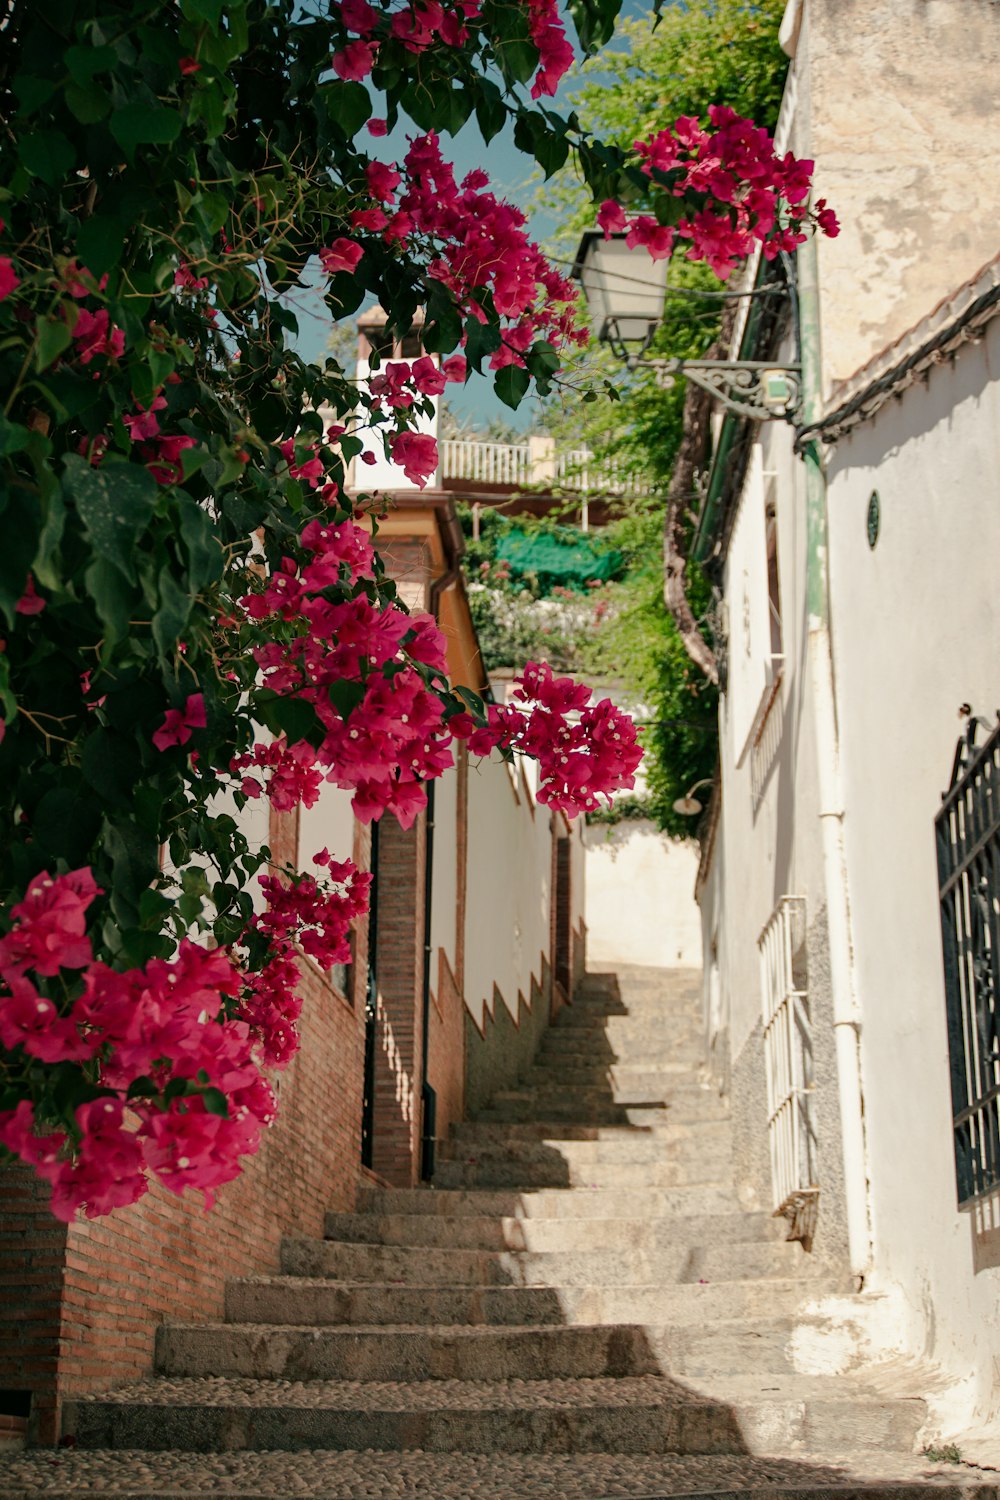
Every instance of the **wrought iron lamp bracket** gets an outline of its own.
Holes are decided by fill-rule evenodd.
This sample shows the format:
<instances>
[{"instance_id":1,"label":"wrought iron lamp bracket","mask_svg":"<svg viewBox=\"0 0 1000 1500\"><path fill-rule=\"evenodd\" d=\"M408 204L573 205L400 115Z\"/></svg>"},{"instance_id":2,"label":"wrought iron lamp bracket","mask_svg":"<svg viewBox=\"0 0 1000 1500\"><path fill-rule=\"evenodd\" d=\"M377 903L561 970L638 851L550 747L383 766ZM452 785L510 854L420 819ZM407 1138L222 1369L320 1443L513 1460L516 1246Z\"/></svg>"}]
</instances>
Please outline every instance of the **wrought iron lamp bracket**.
<instances>
[{"instance_id":1,"label":"wrought iron lamp bracket","mask_svg":"<svg viewBox=\"0 0 1000 1500\"><path fill-rule=\"evenodd\" d=\"M662 388L669 388L676 376L683 375L713 396L729 411L755 421L782 420L794 422L801 402L801 367L797 364L777 364L765 361L724 361L718 360L646 359L640 354L629 354L627 362L630 369L650 369Z\"/></svg>"}]
</instances>

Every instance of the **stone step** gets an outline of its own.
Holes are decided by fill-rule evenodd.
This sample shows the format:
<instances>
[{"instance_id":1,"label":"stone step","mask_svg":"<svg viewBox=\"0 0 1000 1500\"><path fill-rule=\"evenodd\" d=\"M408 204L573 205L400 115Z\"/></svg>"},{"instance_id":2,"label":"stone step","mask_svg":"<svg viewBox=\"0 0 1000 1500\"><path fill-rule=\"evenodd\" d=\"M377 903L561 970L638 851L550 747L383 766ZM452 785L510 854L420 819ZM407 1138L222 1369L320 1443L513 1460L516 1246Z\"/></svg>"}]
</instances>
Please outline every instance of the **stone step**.
<instances>
[{"instance_id":1,"label":"stone step","mask_svg":"<svg viewBox=\"0 0 1000 1500\"><path fill-rule=\"evenodd\" d=\"M651 1163L573 1162L554 1151L546 1160L530 1160L516 1154L496 1159L484 1155L478 1160L441 1160L435 1168L434 1183L443 1189L510 1186L528 1189L549 1187L612 1188L667 1188L677 1186L725 1186L732 1182L732 1168L728 1160L709 1153L686 1154L681 1160L663 1160Z\"/></svg>"},{"instance_id":2,"label":"stone step","mask_svg":"<svg viewBox=\"0 0 1000 1500\"><path fill-rule=\"evenodd\" d=\"M275 1390L272 1382L165 1382L158 1392L145 1385L115 1393L115 1398L76 1401L69 1417L78 1445L135 1449L360 1449L479 1453L540 1453L732 1454L754 1452L853 1454L858 1448L911 1452L926 1409L922 1400L888 1400L847 1381L771 1378L767 1392L731 1381L715 1392L689 1388L661 1375L637 1379L427 1382L429 1388L391 1383L316 1382Z\"/></svg>"},{"instance_id":3,"label":"stone step","mask_svg":"<svg viewBox=\"0 0 1000 1500\"><path fill-rule=\"evenodd\" d=\"M690 1133L655 1136L641 1132L630 1132L616 1138L591 1140L527 1137L506 1139L502 1136L475 1139L460 1135L444 1143L439 1161L475 1162L480 1165L507 1162L533 1166L550 1166L558 1170L563 1163L572 1170L598 1164L637 1165L672 1168L683 1175L676 1180L683 1180L697 1169L724 1167L727 1171L731 1165L732 1143L731 1127L727 1123L712 1134L709 1126L702 1130L691 1128ZM705 1176L702 1170L695 1175Z\"/></svg>"},{"instance_id":4,"label":"stone step","mask_svg":"<svg viewBox=\"0 0 1000 1500\"><path fill-rule=\"evenodd\" d=\"M729 1212L650 1217L527 1217L462 1214L330 1214L326 1220L326 1231L332 1241L400 1247L436 1247L449 1250L529 1251L535 1253L634 1249L646 1251L667 1250L681 1245L689 1249L704 1244L714 1247L783 1240L783 1228L771 1215ZM587 1198L628 1199L639 1195L594 1193Z\"/></svg>"},{"instance_id":5,"label":"stone step","mask_svg":"<svg viewBox=\"0 0 1000 1500\"><path fill-rule=\"evenodd\" d=\"M733 1214L739 1203L732 1186L722 1186L645 1189L515 1189L365 1188L359 1193L359 1211L369 1214L506 1216L529 1218L656 1218L702 1215ZM330 1238L344 1238L332 1227L343 1215L327 1214L324 1232Z\"/></svg>"},{"instance_id":6,"label":"stone step","mask_svg":"<svg viewBox=\"0 0 1000 1500\"><path fill-rule=\"evenodd\" d=\"M325 1500L486 1500L511 1500L512 1495L570 1500L594 1500L594 1496L641 1496L648 1500L775 1500L997 1500L997 1488L987 1474L972 1478L922 1457L862 1450L832 1470L819 1460L732 1455L568 1454L511 1454L500 1461L477 1454L343 1450L203 1452L62 1448L55 1459L50 1449L0 1457L0 1500L26 1500L40 1494L54 1500L202 1500L207 1494L222 1500L275 1500L276 1496L313 1495Z\"/></svg>"},{"instance_id":7,"label":"stone step","mask_svg":"<svg viewBox=\"0 0 1000 1500\"><path fill-rule=\"evenodd\" d=\"M660 1247L649 1251L627 1243L623 1235L621 1243L603 1248L501 1251L290 1238L282 1242L281 1278L255 1276L231 1281L227 1286L225 1319L237 1322L330 1322L329 1317L313 1318L308 1311L315 1299L303 1295L301 1311L294 1300L295 1279L325 1277L344 1282L372 1281L441 1287L596 1287L682 1284L823 1275L823 1264L804 1254L798 1243L752 1242L722 1245ZM276 1280L282 1280L282 1297L277 1297ZM257 1310L266 1303L269 1310L265 1316Z\"/></svg>"},{"instance_id":8,"label":"stone step","mask_svg":"<svg viewBox=\"0 0 1000 1500\"><path fill-rule=\"evenodd\" d=\"M598 1326L392 1326L391 1331L384 1325L308 1329L286 1326L162 1325L157 1336L156 1367L165 1377L241 1378L311 1382L321 1380L417 1382L443 1380L583 1379L659 1373L659 1365L642 1326L605 1324Z\"/></svg>"},{"instance_id":9,"label":"stone step","mask_svg":"<svg viewBox=\"0 0 1000 1500\"><path fill-rule=\"evenodd\" d=\"M570 1090L555 1082L532 1083L526 1081L515 1088L499 1091L494 1095L489 1108L492 1113L506 1104L527 1105L530 1111L529 1118L565 1118L580 1123L591 1123L590 1112L614 1109L617 1115L606 1123L642 1123L641 1110L673 1109L677 1115L709 1105L714 1106L716 1114L725 1107L714 1090L686 1077L664 1082L662 1075L658 1080L656 1093L648 1098L612 1097L609 1088L592 1085ZM630 1118L632 1110L637 1112L637 1119ZM481 1110L476 1118L483 1118L486 1112Z\"/></svg>"},{"instance_id":10,"label":"stone step","mask_svg":"<svg viewBox=\"0 0 1000 1500\"><path fill-rule=\"evenodd\" d=\"M614 1126L647 1129L679 1123L693 1124L723 1121L731 1118L724 1102L707 1090L683 1094L672 1093L670 1103L620 1105L607 1100L584 1107L574 1103L572 1095L560 1090L540 1100L532 1090L506 1090L503 1096L497 1095L492 1105L479 1110L476 1122L499 1124L532 1122L550 1125L571 1125L583 1127Z\"/></svg>"},{"instance_id":11,"label":"stone step","mask_svg":"<svg viewBox=\"0 0 1000 1500\"><path fill-rule=\"evenodd\" d=\"M387 1354L403 1339L411 1356L417 1348L428 1361L457 1327L493 1338L502 1367L480 1366L486 1376L513 1378L535 1372L533 1346L550 1348L566 1333L569 1359L580 1360L585 1350L600 1363L604 1342L617 1328L637 1326L640 1333L655 1327L684 1328L716 1321L790 1316L813 1296L847 1290L844 1281L817 1277L810 1282L792 1279L599 1289L531 1287L455 1288L344 1284L321 1278L295 1278L296 1318L301 1319L308 1301L320 1322L197 1325L163 1324L157 1332L157 1369L165 1374L305 1379L332 1378L378 1379L378 1364L363 1363L373 1330L378 1329ZM461 1378L480 1378L460 1368L450 1371L427 1367L424 1374L403 1373L389 1378L438 1378L446 1372ZM607 1373L603 1368L575 1366L561 1374L591 1375ZM518 1345L523 1364L511 1366L506 1335ZM285 1296L288 1289L281 1285L275 1295Z\"/></svg>"},{"instance_id":12,"label":"stone step","mask_svg":"<svg viewBox=\"0 0 1000 1500\"><path fill-rule=\"evenodd\" d=\"M548 1089L555 1088L586 1092L594 1090L610 1091L614 1096L639 1101L647 1098L657 1100L665 1097L664 1091L693 1079L696 1070L688 1063L614 1063L600 1063L582 1068L568 1067L550 1060L531 1066L524 1074L521 1080L523 1087Z\"/></svg>"},{"instance_id":13,"label":"stone step","mask_svg":"<svg viewBox=\"0 0 1000 1500\"><path fill-rule=\"evenodd\" d=\"M451 1126L449 1140L453 1142L498 1143L521 1141L540 1141L559 1149L567 1142L660 1142L659 1150L669 1150L670 1144L694 1138L709 1150L715 1142L721 1146L730 1140L732 1128L729 1118L701 1121L673 1121L668 1113L664 1124L648 1126L585 1125L571 1122L519 1121L500 1122L481 1119L456 1123Z\"/></svg>"},{"instance_id":14,"label":"stone step","mask_svg":"<svg viewBox=\"0 0 1000 1500\"><path fill-rule=\"evenodd\" d=\"M705 1050L702 1038L683 1039L641 1032L630 1038L604 1035L583 1041L574 1034L549 1032L544 1038L535 1055L535 1061L546 1066L561 1065L571 1068L623 1063L677 1064L696 1069L704 1062Z\"/></svg>"}]
</instances>

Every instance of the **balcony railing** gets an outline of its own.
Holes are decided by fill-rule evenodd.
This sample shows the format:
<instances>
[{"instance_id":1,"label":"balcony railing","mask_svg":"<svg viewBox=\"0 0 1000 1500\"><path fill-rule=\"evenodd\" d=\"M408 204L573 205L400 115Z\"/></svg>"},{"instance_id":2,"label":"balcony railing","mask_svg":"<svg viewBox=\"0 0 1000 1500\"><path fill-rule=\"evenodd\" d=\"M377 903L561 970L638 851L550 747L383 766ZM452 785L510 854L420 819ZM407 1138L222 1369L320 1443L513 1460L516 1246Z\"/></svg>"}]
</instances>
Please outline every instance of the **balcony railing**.
<instances>
[{"instance_id":1,"label":"balcony railing","mask_svg":"<svg viewBox=\"0 0 1000 1500\"><path fill-rule=\"evenodd\" d=\"M585 448L557 452L551 438L533 437L524 443L503 443L464 439L446 439L439 441L442 480L517 490L535 488L604 495L636 495L648 493L652 487L650 479L626 472L616 465L603 462L595 467L592 454Z\"/></svg>"}]
</instances>

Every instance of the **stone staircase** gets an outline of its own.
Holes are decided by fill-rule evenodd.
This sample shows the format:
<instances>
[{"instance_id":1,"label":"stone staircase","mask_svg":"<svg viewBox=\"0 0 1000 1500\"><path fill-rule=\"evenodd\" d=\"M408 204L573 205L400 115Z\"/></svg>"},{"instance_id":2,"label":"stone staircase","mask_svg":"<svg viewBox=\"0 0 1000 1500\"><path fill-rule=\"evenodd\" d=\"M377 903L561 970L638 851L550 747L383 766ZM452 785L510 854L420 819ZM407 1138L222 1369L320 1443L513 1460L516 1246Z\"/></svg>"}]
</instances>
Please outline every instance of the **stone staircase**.
<instances>
[{"instance_id":1,"label":"stone staircase","mask_svg":"<svg viewBox=\"0 0 1000 1500\"><path fill-rule=\"evenodd\" d=\"M731 1129L724 1106L701 1079L696 975L635 970L589 978L576 1002L561 1014L520 1087L500 1093L478 1119L456 1127L431 1189L363 1191L357 1213L328 1215L325 1239L287 1239L279 1274L241 1279L228 1286L225 1322L215 1326L167 1324L159 1331L154 1378L70 1406L66 1425L77 1447L42 1466L39 1454L22 1455L18 1494L177 1496L209 1493L255 1500L287 1494L491 1500L568 1500L791 1485L801 1492L859 1473L911 1479L924 1402L884 1396L856 1375L808 1376L794 1368L792 1336L824 1321L819 1302L828 1293L849 1294L844 1279L782 1239L771 1216L741 1207L733 1176Z\"/></svg>"}]
</instances>

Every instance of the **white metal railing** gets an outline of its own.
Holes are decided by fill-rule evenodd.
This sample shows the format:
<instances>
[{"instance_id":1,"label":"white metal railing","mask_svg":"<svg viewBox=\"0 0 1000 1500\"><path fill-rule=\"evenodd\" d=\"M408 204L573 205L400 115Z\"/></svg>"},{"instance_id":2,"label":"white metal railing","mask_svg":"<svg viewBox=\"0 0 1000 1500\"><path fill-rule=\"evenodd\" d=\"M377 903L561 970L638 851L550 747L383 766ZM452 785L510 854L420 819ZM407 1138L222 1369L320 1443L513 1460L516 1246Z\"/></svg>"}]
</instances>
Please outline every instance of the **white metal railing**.
<instances>
[{"instance_id":1,"label":"white metal railing","mask_svg":"<svg viewBox=\"0 0 1000 1500\"><path fill-rule=\"evenodd\" d=\"M812 1106L814 1072L809 1004L804 972L805 898L782 896L759 936L764 1048L766 1070L768 1130L775 1212L789 1215L817 1193L816 1142Z\"/></svg>"},{"instance_id":2,"label":"white metal railing","mask_svg":"<svg viewBox=\"0 0 1000 1500\"><path fill-rule=\"evenodd\" d=\"M514 488L548 485L572 491L638 495L648 493L651 487L647 479L624 471L614 464L604 463L593 469L593 455L585 448L556 451L551 439L542 438L518 445L467 439L443 439L439 443L442 478Z\"/></svg>"},{"instance_id":3,"label":"white metal railing","mask_svg":"<svg viewBox=\"0 0 1000 1500\"><path fill-rule=\"evenodd\" d=\"M463 479L482 483L523 488L531 482L531 452L528 444L510 444L461 439L447 439L439 442L443 478Z\"/></svg>"}]
</instances>

